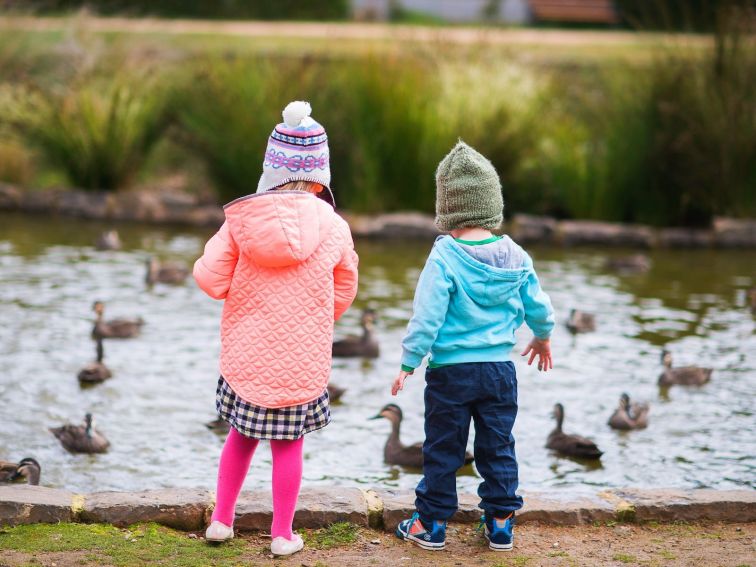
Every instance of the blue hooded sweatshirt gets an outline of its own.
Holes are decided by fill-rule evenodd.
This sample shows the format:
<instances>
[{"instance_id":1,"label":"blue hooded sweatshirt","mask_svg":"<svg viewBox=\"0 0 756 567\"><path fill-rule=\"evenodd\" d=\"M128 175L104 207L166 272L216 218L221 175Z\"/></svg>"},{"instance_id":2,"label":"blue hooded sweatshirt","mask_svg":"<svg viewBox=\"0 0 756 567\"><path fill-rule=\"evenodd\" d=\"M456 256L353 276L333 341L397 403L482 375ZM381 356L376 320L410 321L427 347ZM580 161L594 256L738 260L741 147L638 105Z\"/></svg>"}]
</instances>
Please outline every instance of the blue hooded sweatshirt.
<instances>
[{"instance_id":1,"label":"blue hooded sweatshirt","mask_svg":"<svg viewBox=\"0 0 756 567\"><path fill-rule=\"evenodd\" d=\"M436 241L418 281L413 304L414 311L403 344L402 367L406 370L417 368L430 351L430 366L472 362L497 362L509 360L510 352L515 343L515 331L524 321L538 338L545 339L549 337L554 326L554 314L549 297L541 288L530 256L508 237L504 237L513 257L518 258L519 267L498 267L479 261L450 236L441 236Z\"/></svg>"}]
</instances>

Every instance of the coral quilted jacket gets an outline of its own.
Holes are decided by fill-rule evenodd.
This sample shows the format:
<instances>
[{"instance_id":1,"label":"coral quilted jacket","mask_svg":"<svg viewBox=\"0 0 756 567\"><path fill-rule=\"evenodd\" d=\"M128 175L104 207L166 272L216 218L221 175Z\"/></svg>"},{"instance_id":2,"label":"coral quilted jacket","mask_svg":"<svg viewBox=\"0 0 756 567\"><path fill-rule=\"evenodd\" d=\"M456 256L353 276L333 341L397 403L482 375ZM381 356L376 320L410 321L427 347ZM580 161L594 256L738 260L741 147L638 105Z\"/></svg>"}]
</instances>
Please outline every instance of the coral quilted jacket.
<instances>
[{"instance_id":1,"label":"coral quilted jacket","mask_svg":"<svg viewBox=\"0 0 756 567\"><path fill-rule=\"evenodd\" d=\"M241 198L225 206L226 221L206 245L203 256L195 262L193 274L199 286L211 297L225 300L221 324L221 372L236 394L249 403L269 408L278 408L306 403L319 397L325 390L330 374L334 322L347 310L356 295L358 261L348 225L327 203L309 193L279 190Z\"/></svg>"}]
</instances>

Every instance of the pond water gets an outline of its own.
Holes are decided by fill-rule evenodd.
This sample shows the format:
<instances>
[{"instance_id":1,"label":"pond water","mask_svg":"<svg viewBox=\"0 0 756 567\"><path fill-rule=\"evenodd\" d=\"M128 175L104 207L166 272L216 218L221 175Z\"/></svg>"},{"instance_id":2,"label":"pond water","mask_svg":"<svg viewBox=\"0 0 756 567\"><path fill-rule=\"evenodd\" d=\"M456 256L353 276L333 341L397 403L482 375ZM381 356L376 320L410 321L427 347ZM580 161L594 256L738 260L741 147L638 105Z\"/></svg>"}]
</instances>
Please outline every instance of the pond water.
<instances>
[{"instance_id":1,"label":"pond water","mask_svg":"<svg viewBox=\"0 0 756 567\"><path fill-rule=\"evenodd\" d=\"M144 288L144 262L149 255L192 262L212 231L142 226L118 226L125 247L121 251L99 252L91 246L103 223L0 214L0 460L33 456L43 464L42 484L76 491L127 490L180 486L213 488L222 438L202 425L213 418L221 304L206 297L190 279L184 286ZM730 488L753 487L756 480L755 444L756 342L754 319L747 305L746 290L756 284L756 251L658 251L649 253L654 267L645 275L618 276L603 270L607 257L622 251L533 247L531 253L562 324L572 306L597 313L598 332L573 337L559 324L553 338L555 370L545 375L517 361L521 410L515 427L522 487L536 491L564 487L575 492L590 486L662 486ZM431 243L425 242L357 242L362 272L358 301L337 326L337 336L357 333L360 307L377 309L381 356L376 361L336 360L331 381L348 389L341 404L332 407L333 424L305 439L305 483L413 488L420 475L383 464L382 449L390 428L386 420L368 421L384 404L395 400L405 411L402 438L407 443L423 440L422 373L410 378L401 397L393 400L388 389L400 362L400 343L410 311L414 285ZM141 316L147 322L139 339L105 342L105 358L115 377L95 388L81 389L75 375L94 355L91 304L97 299L107 302L106 316ZM605 453L598 468L555 456L543 447L553 423L548 414L557 400L566 407L565 430L592 437ZM46 428L70 421L79 422L88 410L113 444L109 453L95 456L67 454ZM672 351L677 365L698 364L715 368L711 383L699 389L672 388L666 397L656 388L662 346ZM605 424L622 392L651 403L650 426L644 431L617 433ZM270 451L264 444L253 462L246 488L267 487L270 477ZM473 490L479 481L472 473L458 477L460 488ZM516 352L530 339L525 329L520 330Z\"/></svg>"}]
</instances>

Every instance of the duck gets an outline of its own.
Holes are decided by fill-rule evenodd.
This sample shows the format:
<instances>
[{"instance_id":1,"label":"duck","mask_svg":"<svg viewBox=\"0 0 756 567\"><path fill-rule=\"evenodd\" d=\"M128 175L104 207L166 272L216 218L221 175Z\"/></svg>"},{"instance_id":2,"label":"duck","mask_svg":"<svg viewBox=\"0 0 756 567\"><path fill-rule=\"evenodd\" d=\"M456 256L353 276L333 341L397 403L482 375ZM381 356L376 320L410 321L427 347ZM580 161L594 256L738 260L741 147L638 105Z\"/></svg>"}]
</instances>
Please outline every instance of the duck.
<instances>
[{"instance_id":1,"label":"duck","mask_svg":"<svg viewBox=\"0 0 756 567\"><path fill-rule=\"evenodd\" d=\"M346 391L346 388L339 387L329 383L327 386L328 395L331 402L338 402Z\"/></svg>"},{"instance_id":2,"label":"duck","mask_svg":"<svg viewBox=\"0 0 756 567\"><path fill-rule=\"evenodd\" d=\"M96 341L98 337L105 339L112 338L126 339L124 338L134 338L140 334L141 328L144 324L144 320L140 317L136 318L118 318L105 321L103 318L105 307L103 301L95 301L93 305L93 310L96 314L96 320L92 332L92 336Z\"/></svg>"},{"instance_id":3,"label":"duck","mask_svg":"<svg viewBox=\"0 0 756 567\"><path fill-rule=\"evenodd\" d=\"M595 319L595 315L587 312L571 309L569 317L566 323L566 326L569 331L574 334L579 333L586 333L595 331L596 327Z\"/></svg>"},{"instance_id":4,"label":"duck","mask_svg":"<svg viewBox=\"0 0 756 567\"><path fill-rule=\"evenodd\" d=\"M228 422L223 419L219 417L209 422L205 423L205 426L210 430L216 433L226 433L230 430L230 426Z\"/></svg>"},{"instance_id":5,"label":"duck","mask_svg":"<svg viewBox=\"0 0 756 567\"><path fill-rule=\"evenodd\" d=\"M102 361L104 352L103 347L103 339L99 335L96 339L96 352L97 354L96 361L90 363L80 370L77 376L79 381L82 383L90 384L99 383L113 376L112 373Z\"/></svg>"},{"instance_id":6,"label":"duck","mask_svg":"<svg viewBox=\"0 0 756 567\"><path fill-rule=\"evenodd\" d=\"M120 240L119 233L115 230L108 230L99 235L95 242L95 246L97 250L120 250L122 245Z\"/></svg>"},{"instance_id":7,"label":"duck","mask_svg":"<svg viewBox=\"0 0 756 567\"><path fill-rule=\"evenodd\" d=\"M400 428L403 417L403 413L400 407L392 403L384 406L379 413L371 418L372 420L376 419L385 418L391 422L392 426L392 430L386 443L384 449L384 461L389 464L402 466L412 468L422 468L424 459L422 451L423 443L421 442L406 446L401 443L400 436ZM474 459L472 453L466 452L464 463L466 465L472 463Z\"/></svg>"},{"instance_id":8,"label":"duck","mask_svg":"<svg viewBox=\"0 0 756 567\"><path fill-rule=\"evenodd\" d=\"M659 377L658 381L658 385L662 387L668 387L673 385L700 386L710 381L714 369L695 366L691 366L672 368L672 354L667 350L663 350L661 357L662 363L665 369Z\"/></svg>"},{"instance_id":9,"label":"duck","mask_svg":"<svg viewBox=\"0 0 756 567\"><path fill-rule=\"evenodd\" d=\"M619 430L633 430L646 428L648 424L648 418L649 408L648 404L631 403L628 393L621 393L618 407L614 412L608 421L608 424L611 428Z\"/></svg>"},{"instance_id":10,"label":"duck","mask_svg":"<svg viewBox=\"0 0 756 567\"><path fill-rule=\"evenodd\" d=\"M562 426L564 418L564 408L561 403L557 403L554 407L552 415L556 420L557 423L555 429L548 435L546 447L559 453L566 456L587 459L599 459L603 453L596 445L593 441L584 437L572 434L567 434L562 431Z\"/></svg>"},{"instance_id":11,"label":"duck","mask_svg":"<svg viewBox=\"0 0 756 567\"><path fill-rule=\"evenodd\" d=\"M149 257L146 263L147 269L145 280L148 286L154 285L156 283L160 283L174 285L178 285L183 283L189 275L189 270L183 265L175 263L165 263L161 264L155 257Z\"/></svg>"},{"instance_id":12,"label":"duck","mask_svg":"<svg viewBox=\"0 0 756 567\"><path fill-rule=\"evenodd\" d=\"M99 432L94 427L94 420L91 413L86 413L83 425L66 424L60 427L52 428L48 429L60 442L65 449L73 453L105 453L108 449L110 445L109 441Z\"/></svg>"},{"instance_id":13,"label":"duck","mask_svg":"<svg viewBox=\"0 0 756 567\"><path fill-rule=\"evenodd\" d=\"M606 267L611 270L623 274L636 274L648 272L650 270L651 264L650 259L645 254L634 254L632 255L622 256L614 258L610 258L606 263Z\"/></svg>"},{"instance_id":14,"label":"duck","mask_svg":"<svg viewBox=\"0 0 756 567\"><path fill-rule=\"evenodd\" d=\"M17 463L5 461L0 461L0 483L8 483L15 482L24 478L29 485L38 485L41 473L41 466L35 459L27 457Z\"/></svg>"},{"instance_id":15,"label":"duck","mask_svg":"<svg viewBox=\"0 0 756 567\"><path fill-rule=\"evenodd\" d=\"M374 325L376 317L375 311L371 309L365 309L362 313L360 322L363 332L361 336L356 336L352 335L340 340L333 342L332 353L332 357L352 357L375 358L379 357L379 345L374 334Z\"/></svg>"}]
</instances>

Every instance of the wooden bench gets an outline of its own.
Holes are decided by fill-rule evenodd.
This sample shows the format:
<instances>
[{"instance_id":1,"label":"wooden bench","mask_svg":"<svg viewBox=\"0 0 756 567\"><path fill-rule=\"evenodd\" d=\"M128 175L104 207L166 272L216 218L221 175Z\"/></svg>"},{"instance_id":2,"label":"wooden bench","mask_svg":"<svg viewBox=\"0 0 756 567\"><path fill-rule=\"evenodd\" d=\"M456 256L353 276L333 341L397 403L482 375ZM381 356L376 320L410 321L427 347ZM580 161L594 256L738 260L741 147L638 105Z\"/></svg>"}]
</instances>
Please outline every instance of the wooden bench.
<instances>
[{"instance_id":1,"label":"wooden bench","mask_svg":"<svg viewBox=\"0 0 756 567\"><path fill-rule=\"evenodd\" d=\"M620 21L619 16L614 7L612 0L528 0L535 21L552 21L582 23L597 23L614 24Z\"/></svg>"}]
</instances>

